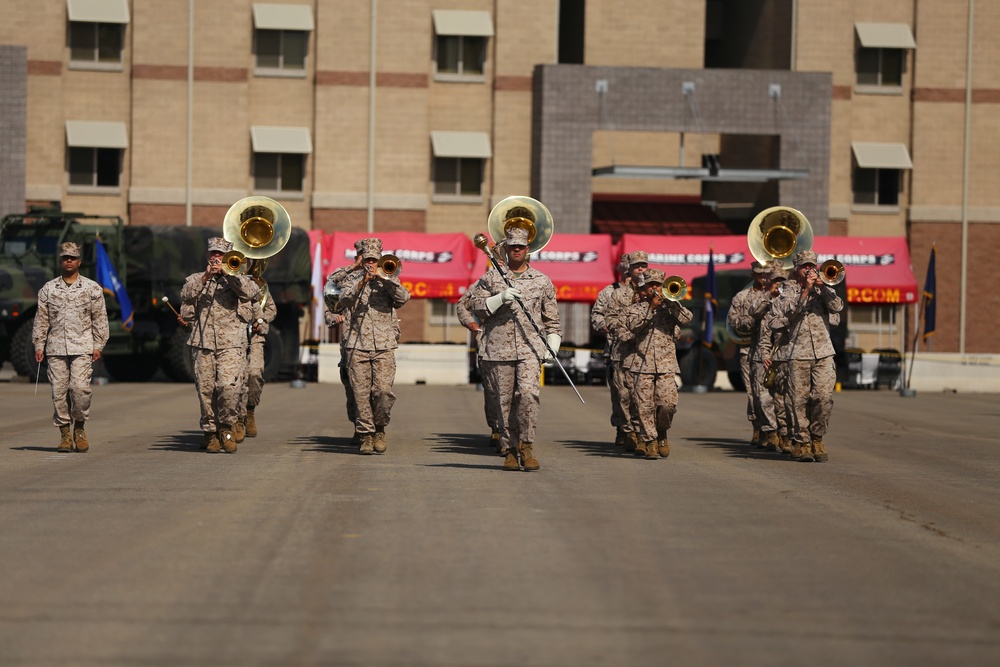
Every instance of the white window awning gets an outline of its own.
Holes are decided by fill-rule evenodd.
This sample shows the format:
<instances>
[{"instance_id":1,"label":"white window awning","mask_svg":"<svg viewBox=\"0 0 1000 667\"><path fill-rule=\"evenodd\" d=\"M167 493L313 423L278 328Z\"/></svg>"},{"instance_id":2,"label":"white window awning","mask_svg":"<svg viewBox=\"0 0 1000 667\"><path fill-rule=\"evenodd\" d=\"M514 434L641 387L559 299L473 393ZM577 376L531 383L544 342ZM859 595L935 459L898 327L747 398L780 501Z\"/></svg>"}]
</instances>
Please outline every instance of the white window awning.
<instances>
[{"instance_id":1,"label":"white window awning","mask_svg":"<svg viewBox=\"0 0 1000 667\"><path fill-rule=\"evenodd\" d=\"M435 157L449 158L453 157L468 158L478 158L487 159L492 157L490 141L488 134L483 132L435 131L431 131L432 150Z\"/></svg>"},{"instance_id":2,"label":"white window awning","mask_svg":"<svg viewBox=\"0 0 1000 667\"><path fill-rule=\"evenodd\" d=\"M311 134L308 128L299 127L252 126L251 131L251 138L253 153L277 153L312 154Z\"/></svg>"},{"instance_id":3,"label":"white window awning","mask_svg":"<svg viewBox=\"0 0 1000 667\"><path fill-rule=\"evenodd\" d=\"M287 4L253 3L253 11L254 24L256 29L314 31L314 22L311 5Z\"/></svg>"},{"instance_id":4,"label":"white window awning","mask_svg":"<svg viewBox=\"0 0 1000 667\"><path fill-rule=\"evenodd\" d=\"M912 169L913 167L907 148L904 144L896 143L852 142L852 149L854 158L860 168L893 169Z\"/></svg>"},{"instance_id":5,"label":"white window awning","mask_svg":"<svg viewBox=\"0 0 1000 667\"><path fill-rule=\"evenodd\" d=\"M439 35L450 35L492 37L494 33L491 17L489 13L484 11L460 10L433 10L432 14L435 33Z\"/></svg>"},{"instance_id":6,"label":"white window awning","mask_svg":"<svg viewBox=\"0 0 1000 667\"><path fill-rule=\"evenodd\" d=\"M910 28L907 24L897 23L856 23L855 28L862 47L872 48L916 49L916 44Z\"/></svg>"},{"instance_id":7,"label":"white window awning","mask_svg":"<svg viewBox=\"0 0 1000 667\"><path fill-rule=\"evenodd\" d=\"M65 125L67 141L67 145L71 147L127 149L128 145L127 129L125 123L121 122L77 121L66 121Z\"/></svg>"},{"instance_id":8,"label":"white window awning","mask_svg":"<svg viewBox=\"0 0 1000 667\"><path fill-rule=\"evenodd\" d=\"M129 23L130 19L127 0L67 0L67 15L69 21L76 22L111 23L125 24Z\"/></svg>"}]
</instances>

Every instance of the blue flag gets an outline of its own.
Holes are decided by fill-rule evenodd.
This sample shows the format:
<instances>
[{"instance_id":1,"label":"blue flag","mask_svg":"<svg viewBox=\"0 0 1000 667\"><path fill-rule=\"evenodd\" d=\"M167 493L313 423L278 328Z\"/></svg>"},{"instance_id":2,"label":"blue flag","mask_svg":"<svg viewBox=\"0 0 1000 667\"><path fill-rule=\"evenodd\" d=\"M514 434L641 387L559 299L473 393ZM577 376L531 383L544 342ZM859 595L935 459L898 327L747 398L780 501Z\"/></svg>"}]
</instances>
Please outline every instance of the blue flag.
<instances>
[{"instance_id":1,"label":"blue flag","mask_svg":"<svg viewBox=\"0 0 1000 667\"><path fill-rule=\"evenodd\" d=\"M934 246L932 245L928 268L923 289L923 296L925 300L924 326L923 337L925 341L935 333L936 323L936 280L935 261L936 251Z\"/></svg>"},{"instance_id":2,"label":"blue flag","mask_svg":"<svg viewBox=\"0 0 1000 667\"><path fill-rule=\"evenodd\" d=\"M703 345L707 347L711 347L713 339L714 319L715 310L718 304L715 297L716 289L716 284L714 264L714 248L710 245L706 283L705 300L704 310L705 314L704 318Z\"/></svg>"},{"instance_id":3,"label":"blue flag","mask_svg":"<svg viewBox=\"0 0 1000 667\"><path fill-rule=\"evenodd\" d=\"M96 267L97 281L105 292L115 297L121 309L122 326L127 330L132 331L134 312L126 291L119 278L111 262L101 241L96 239Z\"/></svg>"}]
</instances>

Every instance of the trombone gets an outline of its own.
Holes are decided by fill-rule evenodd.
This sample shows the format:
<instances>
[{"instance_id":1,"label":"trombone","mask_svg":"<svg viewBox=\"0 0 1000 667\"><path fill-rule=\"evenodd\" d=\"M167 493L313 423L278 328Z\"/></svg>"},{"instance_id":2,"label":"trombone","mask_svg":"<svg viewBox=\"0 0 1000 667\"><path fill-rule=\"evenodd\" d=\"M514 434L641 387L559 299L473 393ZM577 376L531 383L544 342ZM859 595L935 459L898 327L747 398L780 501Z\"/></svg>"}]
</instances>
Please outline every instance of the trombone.
<instances>
[{"instance_id":1,"label":"trombone","mask_svg":"<svg viewBox=\"0 0 1000 667\"><path fill-rule=\"evenodd\" d=\"M376 273L380 278L385 279L395 278L400 274L402 266L401 260L396 256L392 254L383 254L380 258L376 267Z\"/></svg>"},{"instance_id":2,"label":"trombone","mask_svg":"<svg viewBox=\"0 0 1000 667\"><path fill-rule=\"evenodd\" d=\"M844 265L836 259L829 259L822 263L818 270L818 273L823 283L829 286L834 286L839 284L844 281L846 271Z\"/></svg>"}]
</instances>

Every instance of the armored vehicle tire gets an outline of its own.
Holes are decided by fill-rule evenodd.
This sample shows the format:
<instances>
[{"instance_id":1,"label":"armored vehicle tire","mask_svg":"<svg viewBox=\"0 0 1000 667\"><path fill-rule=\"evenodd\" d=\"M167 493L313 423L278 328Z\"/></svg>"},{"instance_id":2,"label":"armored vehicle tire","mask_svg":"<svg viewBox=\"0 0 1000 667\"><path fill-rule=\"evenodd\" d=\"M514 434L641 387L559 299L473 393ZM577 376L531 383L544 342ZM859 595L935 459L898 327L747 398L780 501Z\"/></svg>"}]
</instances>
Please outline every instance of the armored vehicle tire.
<instances>
[{"instance_id":1,"label":"armored vehicle tire","mask_svg":"<svg viewBox=\"0 0 1000 667\"><path fill-rule=\"evenodd\" d=\"M710 389L714 387L718 370L718 363L712 351L707 349L700 350L696 347L688 351L679 361L681 379L684 387L702 386Z\"/></svg>"},{"instance_id":2,"label":"armored vehicle tire","mask_svg":"<svg viewBox=\"0 0 1000 667\"><path fill-rule=\"evenodd\" d=\"M37 373L37 378L47 377L47 365L44 360L39 369L35 359L35 352L32 337L32 331L34 319L33 317L23 323L11 339L10 348L10 360L17 374L34 379Z\"/></svg>"},{"instance_id":3,"label":"armored vehicle tire","mask_svg":"<svg viewBox=\"0 0 1000 667\"><path fill-rule=\"evenodd\" d=\"M161 367L168 378L176 382L194 382L194 363L190 348L187 344L188 333L181 328L177 328L171 337L169 344L160 361Z\"/></svg>"},{"instance_id":4,"label":"armored vehicle tire","mask_svg":"<svg viewBox=\"0 0 1000 667\"><path fill-rule=\"evenodd\" d=\"M145 382L154 376L159 367L159 358L154 354L135 354L127 355L102 357L105 368L112 379L124 382Z\"/></svg>"}]
</instances>

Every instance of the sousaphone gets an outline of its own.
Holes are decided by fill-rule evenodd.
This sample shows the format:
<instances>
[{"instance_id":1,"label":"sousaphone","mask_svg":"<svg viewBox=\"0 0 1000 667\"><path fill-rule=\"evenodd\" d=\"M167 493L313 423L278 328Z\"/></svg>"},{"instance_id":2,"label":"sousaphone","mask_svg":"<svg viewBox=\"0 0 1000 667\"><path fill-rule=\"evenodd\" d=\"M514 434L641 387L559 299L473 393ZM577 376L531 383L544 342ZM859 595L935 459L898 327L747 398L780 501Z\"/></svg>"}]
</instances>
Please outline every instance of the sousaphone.
<instances>
[{"instance_id":1,"label":"sousaphone","mask_svg":"<svg viewBox=\"0 0 1000 667\"><path fill-rule=\"evenodd\" d=\"M508 229L515 227L526 229L528 236L528 253L536 253L543 249L551 240L554 230L553 219L547 208L538 200L525 196L511 196L500 201L492 210L488 218L488 231L494 243L499 244L505 240Z\"/></svg>"},{"instance_id":2,"label":"sousaphone","mask_svg":"<svg viewBox=\"0 0 1000 667\"><path fill-rule=\"evenodd\" d=\"M260 260L268 258L278 253L287 243L291 234L291 225L290 216L281 204L270 198L262 196L250 196L242 199L233 204L225 216L223 224L223 237L233 244L233 250L242 253L247 259Z\"/></svg>"},{"instance_id":3,"label":"sousaphone","mask_svg":"<svg viewBox=\"0 0 1000 667\"><path fill-rule=\"evenodd\" d=\"M790 207L776 206L764 210L757 214L751 222L747 234L747 240L750 252L756 260L763 264L769 262L780 262L783 268L789 269L793 268L794 254L811 249L814 238L813 230L807 218L799 211Z\"/></svg>"}]
</instances>

